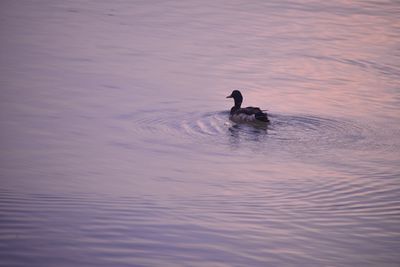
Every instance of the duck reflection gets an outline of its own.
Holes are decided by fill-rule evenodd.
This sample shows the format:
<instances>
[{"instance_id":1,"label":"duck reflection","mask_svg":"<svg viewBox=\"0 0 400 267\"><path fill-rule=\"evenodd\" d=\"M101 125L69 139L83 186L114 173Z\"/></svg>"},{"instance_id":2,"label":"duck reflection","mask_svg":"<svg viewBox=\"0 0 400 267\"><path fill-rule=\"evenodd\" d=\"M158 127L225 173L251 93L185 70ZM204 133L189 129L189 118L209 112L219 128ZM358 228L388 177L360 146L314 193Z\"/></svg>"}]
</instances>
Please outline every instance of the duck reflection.
<instances>
[{"instance_id":1,"label":"duck reflection","mask_svg":"<svg viewBox=\"0 0 400 267\"><path fill-rule=\"evenodd\" d=\"M227 133L229 137L229 141L230 143L233 147L237 147L243 142L252 142L263 143L267 137L268 133L268 127L266 124L262 125L256 124L234 124L228 128L228 132Z\"/></svg>"}]
</instances>

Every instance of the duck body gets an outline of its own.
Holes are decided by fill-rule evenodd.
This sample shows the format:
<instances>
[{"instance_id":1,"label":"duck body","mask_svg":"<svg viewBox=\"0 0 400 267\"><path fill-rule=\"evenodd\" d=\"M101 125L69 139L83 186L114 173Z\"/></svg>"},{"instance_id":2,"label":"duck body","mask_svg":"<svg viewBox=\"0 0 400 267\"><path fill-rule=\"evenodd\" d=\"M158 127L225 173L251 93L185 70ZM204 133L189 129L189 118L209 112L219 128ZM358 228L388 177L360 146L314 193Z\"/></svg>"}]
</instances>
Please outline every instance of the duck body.
<instances>
[{"instance_id":1,"label":"duck body","mask_svg":"<svg viewBox=\"0 0 400 267\"><path fill-rule=\"evenodd\" d=\"M230 96L227 96L227 98L233 98L235 103L235 105L231 108L230 113L230 119L235 122L240 123L242 122L247 123L269 123L268 115L262 110L258 107L249 107L241 108L241 105L243 101L243 97L239 90L234 90Z\"/></svg>"}]
</instances>

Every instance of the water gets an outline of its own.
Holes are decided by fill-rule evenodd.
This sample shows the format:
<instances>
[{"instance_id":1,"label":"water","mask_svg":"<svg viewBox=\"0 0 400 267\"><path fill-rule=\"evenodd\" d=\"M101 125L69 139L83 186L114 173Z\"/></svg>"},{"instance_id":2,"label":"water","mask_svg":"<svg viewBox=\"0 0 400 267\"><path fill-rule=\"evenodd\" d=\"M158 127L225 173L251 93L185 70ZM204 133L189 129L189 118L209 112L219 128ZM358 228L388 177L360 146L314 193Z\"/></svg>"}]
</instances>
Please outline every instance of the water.
<instances>
[{"instance_id":1,"label":"water","mask_svg":"<svg viewBox=\"0 0 400 267\"><path fill-rule=\"evenodd\" d=\"M396 1L338 1L57 1L1 1L0 6L0 32L3 40L0 49L1 122L0 155L0 266L400 266L400 260L400 108L400 4ZM267 108L272 122L267 128L233 124L228 118L228 111L233 103L224 97L239 88L245 96L244 104Z\"/></svg>"}]
</instances>

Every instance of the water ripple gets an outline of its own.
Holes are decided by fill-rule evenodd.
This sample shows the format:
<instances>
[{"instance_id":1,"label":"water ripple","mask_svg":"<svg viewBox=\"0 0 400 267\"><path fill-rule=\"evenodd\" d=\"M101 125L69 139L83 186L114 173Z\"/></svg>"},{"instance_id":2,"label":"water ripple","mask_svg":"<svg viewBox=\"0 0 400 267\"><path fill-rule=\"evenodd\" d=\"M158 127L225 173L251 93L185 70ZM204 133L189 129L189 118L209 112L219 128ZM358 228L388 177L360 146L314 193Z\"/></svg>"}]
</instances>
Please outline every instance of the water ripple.
<instances>
[{"instance_id":1,"label":"water ripple","mask_svg":"<svg viewBox=\"0 0 400 267\"><path fill-rule=\"evenodd\" d=\"M61 260L70 265L85 266L101 262L106 266L127 266L134 262L136 266L165 266L166 259L171 266L183 264L192 266L217 265L225 259L233 259L240 266L251 266L279 265L289 262L307 262L311 259L322 263L324 257L318 258L313 257L313 252L321 248L327 249L333 246L336 253L354 246L365 231L376 234L375 239L381 242L388 242L390 230L397 231L400 203L397 199L399 190L389 191L374 184L363 188L357 188L357 184L346 183L342 180L314 186L305 190L280 189L275 192L270 187L265 194L243 194L239 197L213 194L196 199L171 198L163 200L135 196L119 197L86 195L18 194L8 191L0 191L0 222L1 250L0 254L3 263L14 266L24 266L41 254L41 263L52 266ZM315 238L323 231L329 231L332 227L338 231L325 233L324 239ZM358 240L346 239L348 235L358 236ZM15 248L20 248L19 252L15 254ZM64 248L55 251L53 247ZM380 231L384 226L387 232ZM246 239L246 247L242 246ZM290 249L285 249L291 243ZM277 250L280 256L276 257Z\"/></svg>"},{"instance_id":2,"label":"water ripple","mask_svg":"<svg viewBox=\"0 0 400 267\"><path fill-rule=\"evenodd\" d=\"M340 149L350 149L364 151L375 149L399 151L399 144L393 143L388 143L388 140L397 140L393 138L385 138L385 135L393 135L397 134L389 129L382 130L369 124L353 121L348 119L307 115L270 114L271 124L267 126L258 126L242 124L236 124L230 121L228 112L187 113L183 114L173 110L140 112L146 116L139 117L133 114L120 116L120 119L127 121L133 125L132 130L136 131L137 135L147 139L153 136L152 141L162 136L163 140L167 140L191 143L197 143L201 142L203 146L232 145L248 142L248 147L254 147L267 146L269 151L274 149L296 153L323 153L329 150L334 152Z\"/></svg>"}]
</instances>

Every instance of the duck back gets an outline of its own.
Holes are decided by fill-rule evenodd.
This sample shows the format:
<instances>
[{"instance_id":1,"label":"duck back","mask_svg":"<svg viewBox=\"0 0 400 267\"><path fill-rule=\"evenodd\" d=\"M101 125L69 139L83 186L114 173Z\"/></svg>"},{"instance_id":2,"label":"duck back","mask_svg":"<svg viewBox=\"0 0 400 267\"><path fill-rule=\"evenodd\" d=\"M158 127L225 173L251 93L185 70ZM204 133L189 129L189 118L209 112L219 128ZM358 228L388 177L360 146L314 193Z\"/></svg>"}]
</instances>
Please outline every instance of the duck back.
<instances>
[{"instance_id":1,"label":"duck back","mask_svg":"<svg viewBox=\"0 0 400 267\"><path fill-rule=\"evenodd\" d=\"M269 122L269 120L266 113L263 112L260 108L256 107L236 108L234 106L231 110L231 119L236 122Z\"/></svg>"}]
</instances>

